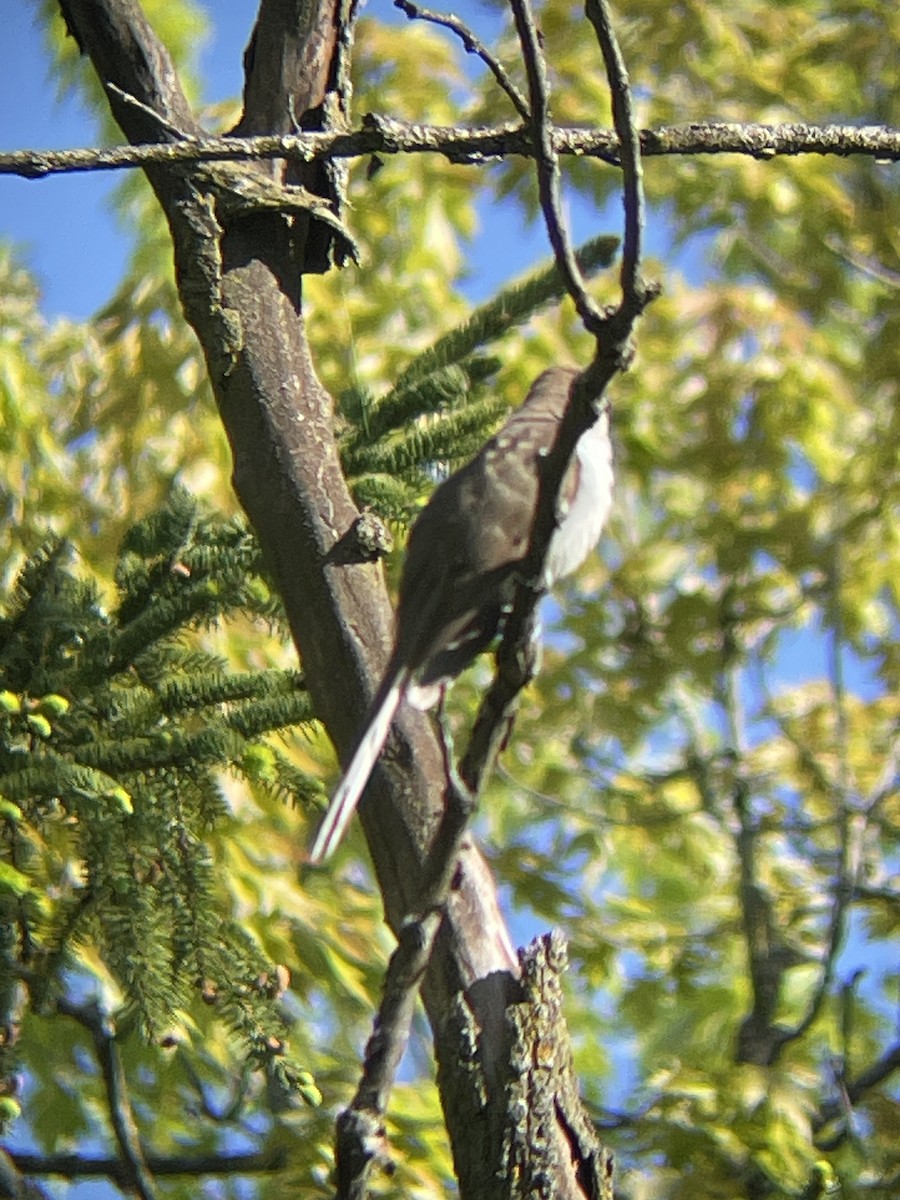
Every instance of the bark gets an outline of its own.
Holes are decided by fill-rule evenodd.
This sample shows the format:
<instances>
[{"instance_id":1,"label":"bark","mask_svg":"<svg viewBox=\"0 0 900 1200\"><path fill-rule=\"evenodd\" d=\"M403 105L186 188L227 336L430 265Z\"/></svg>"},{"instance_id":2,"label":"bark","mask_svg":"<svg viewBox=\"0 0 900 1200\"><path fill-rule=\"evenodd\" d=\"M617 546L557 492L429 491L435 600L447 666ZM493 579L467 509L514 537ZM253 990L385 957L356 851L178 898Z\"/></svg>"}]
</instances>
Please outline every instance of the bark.
<instances>
[{"instance_id":1,"label":"bark","mask_svg":"<svg viewBox=\"0 0 900 1200\"><path fill-rule=\"evenodd\" d=\"M342 757L348 752L390 649L392 613L381 569L346 554L358 514L342 476L333 430L331 399L317 379L308 346L301 286L303 272L322 269L328 257L340 258L347 245L333 218L321 220L310 192L338 207L340 179L321 171L285 180L271 164L148 166L145 170L171 225L179 289L185 314L199 337L233 456L235 488L261 542L283 599L315 707ZM514 1113L508 1105L509 1056L515 1039L507 1018L509 1005L522 1004L519 962L510 945L488 868L474 846L466 849L422 991L434 1036L447 1123L464 1197L494 1196ZM245 111L235 132L279 132L290 126L333 127L346 111L346 64L350 15L337 0L264 0L246 57ZM417 902L423 865L445 791L441 754L429 722L406 713L360 810L390 925L396 931ZM170 61L134 0L59 0L68 28L95 66L124 135L132 142L168 141L199 132ZM566 1124L552 1109L552 1196L592 1195L579 1167ZM287 182L307 189L281 211L271 189Z\"/></svg>"}]
</instances>

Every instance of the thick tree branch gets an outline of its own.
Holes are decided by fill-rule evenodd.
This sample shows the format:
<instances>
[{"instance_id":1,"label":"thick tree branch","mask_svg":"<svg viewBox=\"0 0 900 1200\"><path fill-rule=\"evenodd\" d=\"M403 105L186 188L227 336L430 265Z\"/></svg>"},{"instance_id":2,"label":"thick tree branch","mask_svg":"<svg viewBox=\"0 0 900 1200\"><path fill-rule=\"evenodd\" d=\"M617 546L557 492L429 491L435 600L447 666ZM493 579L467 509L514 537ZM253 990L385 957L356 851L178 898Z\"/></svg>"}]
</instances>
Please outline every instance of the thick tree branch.
<instances>
[{"instance_id":1,"label":"thick tree branch","mask_svg":"<svg viewBox=\"0 0 900 1200\"><path fill-rule=\"evenodd\" d=\"M67 30L75 40L81 52L90 55L100 81L106 92L114 117L133 142L155 142L171 139L174 135L165 133L165 128L181 130L182 136L202 136L203 130L195 119L167 50L155 35L138 4L131 0L59 0ZM137 99L145 110L129 108L122 93ZM103 28L103 37L90 36L89 30ZM157 115L150 118L146 109Z\"/></svg>"},{"instance_id":2,"label":"thick tree branch","mask_svg":"<svg viewBox=\"0 0 900 1200\"><path fill-rule=\"evenodd\" d=\"M215 137L184 131L184 140L163 144L157 140L163 122L157 120L145 139L136 139L140 144L103 148L81 148L45 151L20 150L0 152L0 173L35 179L62 173L114 170L180 163L258 159L330 160L394 154L438 153L455 162L480 162L512 156L531 157L530 133L519 125L480 127L447 127L403 122L370 114L358 130L233 137ZM779 156L822 155L863 156L887 163L900 161L900 130L885 126L812 125L795 123L770 126L753 124L713 123L643 129L639 134L641 157L690 156L733 154L767 160ZM613 130L554 127L551 140L557 155L599 159L616 166L620 161L619 139Z\"/></svg>"},{"instance_id":3,"label":"thick tree branch","mask_svg":"<svg viewBox=\"0 0 900 1200\"><path fill-rule=\"evenodd\" d=\"M233 132L238 135L295 133L301 130L345 132L349 126L350 83L349 64L358 5L356 0L323 0L318 4L303 0L263 0L245 57L244 111ZM339 218L345 201L346 165L339 159L306 159L296 156L279 163L271 159L267 165L271 175L285 183L298 185L329 201L334 215ZM297 237L304 244L300 257L307 273L328 270L334 256L340 266L345 256L338 240L335 256L335 231L307 214L298 223Z\"/></svg>"},{"instance_id":4,"label":"thick tree branch","mask_svg":"<svg viewBox=\"0 0 900 1200\"><path fill-rule=\"evenodd\" d=\"M504 1175L515 1182L503 1195L515 1199L558 1195L558 1182L574 1172L580 1193L592 1200L613 1200L613 1159L601 1143L580 1097L563 1008L561 977L568 965L567 945L561 932L555 931L538 938L520 953L522 983L509 1013L511 1043L505 1088L510 1108L520 1114L503 1145L508 1164Z\"/></svg>"},{"instance_id":5,"label":"thick tree branch","mask_svg":"<svg viewBox=\"0 0 900 1200\"><path fill-rule=\"evenodd\" d=\"M262 0L251 38L245 53L244 112L234 131L239 135L295 132L300 117L317 122L305 128L318 128L327 93L334 85L332 62L341 19L340 9L311 4L303 0Z\"/></svg>"}]
</instances>

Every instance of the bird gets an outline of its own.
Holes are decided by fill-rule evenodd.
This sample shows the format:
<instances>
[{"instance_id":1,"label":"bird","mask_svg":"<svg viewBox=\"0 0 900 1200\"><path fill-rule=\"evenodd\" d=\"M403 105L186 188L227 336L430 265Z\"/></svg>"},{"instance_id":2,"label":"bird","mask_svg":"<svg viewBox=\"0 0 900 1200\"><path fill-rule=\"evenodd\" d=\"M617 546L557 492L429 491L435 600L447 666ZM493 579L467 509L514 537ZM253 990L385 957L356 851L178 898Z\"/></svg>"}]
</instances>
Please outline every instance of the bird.
<instances>
[{"instance_id":1,"label":"bird","mask_svg":"<svg viewBox=\"0 0 900 1200\"><path fill-rule=\"evenodd\" d=\"M445 683L460 674L495 638L512 603L530 545L538 508L543 462L553 446L578 370L553 366L535 379L522 405L470 461L440 484L411 528L399 589L393 650L348 764L308 852L309 863L324 863L340 842L386 741L394 717L403 701L423 710L437 701ZM557 525L548 543L539 584L544 591L581 565L598 541L612 504L613 474L608 411L604 408L576 445L559 490Z\"/></svg>"}]
</instances>

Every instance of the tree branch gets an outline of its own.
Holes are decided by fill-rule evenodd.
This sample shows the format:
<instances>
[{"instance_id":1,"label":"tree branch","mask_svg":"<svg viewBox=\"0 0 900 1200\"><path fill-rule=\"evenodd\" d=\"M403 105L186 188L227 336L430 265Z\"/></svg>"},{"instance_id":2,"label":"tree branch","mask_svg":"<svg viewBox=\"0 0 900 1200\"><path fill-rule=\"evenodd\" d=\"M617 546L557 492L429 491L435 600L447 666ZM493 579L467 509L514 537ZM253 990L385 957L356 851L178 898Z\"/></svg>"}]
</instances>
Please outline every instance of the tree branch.
<instances>
[{"instance_id":1,"label":"tree branch","mask_svg":"<svg viewBox=\"0 0 900 1200\"><path fill-rule=\"evenodd\" d=\"M531 141L534 153L540 200L548 236L560 271L566 282L567 290L586 329L596 335L604 318L599 307L587 291L586 283L576 260L568 230L562 216L561 181L558 155L554 144L546 63L529 0L509 0L525 64L529 88Z\"/></svg>"},{"instance_id":2,"label":"tree branch","mask_svg":"<svg viewBox=\"0 0 900 1200\"><path fill-rule=\"evenodd\" d=\"M78 1005L62 996L56 1001L58 1010L81 1024L91 1034L104 1082L111 1121L120 1152L122 1169L126 1187L136 1192L141 1200L156 1200L156 1189L152 1174L145 1157L116 1038L115 1026L111 1017L101 1011L97 1004Z\"/></svg>"},{"instance_id":3,"label":"tree branch","mask_svg":"<svg viewBox=\"0 0 900 1200\"><path fill-rule=\"evenodd\" d=\"M274 1152L164 1156L148 1154L145 1161L151 1173L158 1177L217 1175L227 1177L274 1172L283 1169L287 1160L286 1152L282 1149ZM57 1154L45 1155L7 1150L9 1157L23 1176L57 1176L72 1179L104 1176L112 1179L121 1187L129 1186L127 1169L118 1156L87 1156L80 1154Z\"/></svg>"},{"instance_id":4,"label":"tree branch","mask_svg":"<svg viewBox=\"0 0 900 1200\"><path fill-rule=\"evenodd\" d=\"M867 1093L888 1079L895 1073L900 1071L900 1042L893 1045L879 1058L852 1080L843 1080L842 1095L822 1106L813 1123L814 1132L818 1133L840 1116L848 1104L852 1107L863 1101ZM835 1149L846 1135L846 1130L840 1130L832 1137L817 1143L824 1149Z\"/></svg>"},{"instance_id":5,"label":"tree branch","mask_svg":"<svg viewBox=\"0 0 900 1200\"><path fill-rule=\"evenodd\" d=\"M832 546L832 559L827 596L831 619L831 634L827 641L828 674L835 724L837 776L828 790L835 799L839 841L837 873L834 886L819 981L809 1000L806 1013L793 1027L785 1032L785 1041L801 1038L812 1025L820 1013L833 979L838 957L845 941L848 915L860 873L866 817L853 803L849 743L849 725L842 653L843 621L840 603L841 567L841 544L839 536Z\"/></svg>"},{"instance_id":6,"label":"tree branch","mask_svg":"<svg viewBox=\"0 0 900 1200\"><path fill-rule=\"evenodd\" d=\"M363 1200L372 1166L387 1157L383 1119L401 1059L408 1041L416 1000L440 930L458 866L463 841L475 804L477 789L471 791L455 771L449 728L442 709L439 718L446 781L445 800L439 827L432 841L423 875L423 888L417 911L405 921L386 972L383 995L366 1050L360 1083L350 1106L338 1117L336 1154L337 1200Z\"/></svg>"},{"instance_id":7,"label":"tree branch","mask_svg":"<svg viewBox=\"0 0 900 1200\"><path fill-rule=\"evenodd\" d=\"M644 222L644 203L640 137L636 124L627 69L612 26L611 14L606 0L586 0L586 13L596 32L609 82L614 126L619 140L623 180L624 230L622 263L620 276L623 306L634 306L635 314L640 314L647 301L639 271L642 254L641 242Z\"/></svg>"},{"instance_id":8,"label":"tree branch","mask_svg":"<svg viewBox=\"0 0 900 1200\"><path fill-rule=\"evenodd\" d=\"M172 139L174 135L166 130L180 130L182 136L201 136L203 131L194 116L180 83L169 53L156 36L138 4L131 0L59 0L67 31L75 40L81 53L90 55L108 98L113 115L132 141L149 143ZM130 107L123 97L123 93L137 100L145 111ZM93 30L103 28L103 37L92 36Z\"/></svg>"},{"instance_id":9,"label":"tree branch","mask_svg":"<svg viewBox=\"0 0 900 1200\"><path fill-rule=\"evenodd\" d=\"M357 0L263 0L245 56L244 109L234 134L289 134L303 130L345 133L349 125L350 85L349 65L358 8ZM339 218L345 203L346 165L338 159L293 157L281 164L271 161L268 172L281 182L298 185L329 201L334 216ZM334 261L341 266L346 256L335 230L307 213L298 221L297 240L304 247L298 256L307 274L327 271Z\"/></svg>"},{"instance_id":10,"label":"tree branch","mask_svg":"<svg viewBox=\"0 0 900 1200\"><path fill-rule=\"evenodd\" d=\"M382 999L366 1049L360 1082L351 1104L338 1116L336 1144L336 1194L339 1200L359 1200L367 1194L367 1182L372 1168L387 1157L383 1120L399 1064L406 1047L420 987L432 955L436 936L443 918L443 909L450 881L436 906L431 906L423 915L409 920L401 930L385 976Z\"/></svg>"},{"instance_id":11,"label":"tree branch","mask_svg":"<svg viewBox=\"0 0 900 1200\"><path fill-rule=\"evenodd\" d=\"M891 1047L883 1056L873 1063L845 1086L851 1103L855 1104L859 1102L867 1092L887 1079L894 1073L900 1071L900 1041Z\"/></svg>"},{"instance_id":12,"label":"tree branch","mask_svg":"<svg viewBox=\"0 0 900 1200\"><path fill-rule=\"evenodd\" d=\"M750 1010L739 1028L735 1057L738 1062L769 1066L775 1062L785 1041L785 1030L774 1021L785 973L793 963L788 947L780 933L770 896L759 880L758 857L759 830L753 818L749 782L736 768L731 789L731 802L737 826L733 834L739 870L738 896L751 988ZM722 662L716 686L717 700L724 714L726 728L725 751L730 761L739 764L746 760L746 722L743 699L737 626L739 618L734 610L735 581L729 580L722 597L719 617L722 652Z\"/></svg>"},{"instance_id":13,"label":"tree branch","mask_svg":"<svg viewBox=\"0 0 900 1200\"><path fill-rule=\"evenodd\" d=\"M256 133L288 133L296 130L298 118L309 120L303 127L313 129L322 128L323 109L328 91L335 83L331 66L343 14L338 6L312 4L302 0L262 0L252 34L244 56L244 111L234 131L241 135Z\"/></svg>"},{"instance_id":14,"label":"tree branch","mask_svg":"<svg viewBox=\"0 0 900 1200\"><path fill-rule=\"evenodd\" d=\"M516 124L482 127L452 127L403 122L370 113L357 130L265 135L252 137L212 136L184 132L181 141L165 143L148 138L133 145L41 151L21 150L0 152L0 173L37 180L53 174L143 168L151 165L254 159L332 160L381 155L438 153L455 162L472 163L512 156L533 157L529 132ZM860 155L886 163L900 161L900 130L886 126L811 125L794 123L771 126L754 124L714 123L644 129L639 134L641 157L735 154L761 159L812 154L843 156ZM552 145L557 155L593 158L618 166L620 160L619 139L613 130L554 127ZM157 135L165 122L160 113L152 130Z\"/></svg>"},{"instance_id":15,"label":"tree branch","mask_svg":"<svg viewBox=\"0 0 900 1200\"><path fill-rule=\"evenodd\" d=\"M496 666L493 680L479 707L466 751L460 766L460 776L472 793L479 794L484 780L511 731L519 694L537 674L539 653L536 608L541 596L528 586L520 586L517 590L512 609L504 624L503 638L496 654Z\"/></svg>"},{"instance_id":16,"label":"tree branch","mask_svg":"<svg viewBox=\"0 0 900 1200\"><path fill-rule=\"evenodd\" d=\"M486 65L523 120L527 121L529 117L528 105L502 65L484 45L467 25L457 15L435 12L413 3L409 0L394 0L394 5L402 11L411 20L420 20L433 23L450 30L458 36L467 52L477 55Z\"/></svg>"},{"instance_id":17,"label":"tree branch","mask_svg":"<svg viewBox=\"0 0 900 1200\"><path fill-rule=\"evenodd\" d=\"M543 462L534 527L511 614L505 626L494 683L481 708L461 773L470 787L477 781L507 734L517 694L534 673L533 633L536 607L543 593L539 583L547 548L558 523L558 500L561 484L579 439L600 416L600 401L610 380L630 362L632 333L637 319L659 289L644 286L640 276L641 228L644 207L639 142L629 98L627 74L604 1L598 18L617 130L617 143L624 147L623 192L626 243L621 274L621 298L618 307L604 312L588 294L561 212L558 159L550 132L549 94L542 48L528 0L510 0L527 68L532 115L531 125L542 210L557 266L586 329L595 334L596 358L572 386L569 402L552 450Z\"/></svg>"},{"instance_id":18,"label":"tree branch","mask_svg":"<svg viewBox=\"0 0 900 1200\"><path fill-rule=\"evenodd\" d=\"M255 529L286 610L312 701L340 754L346 755L384 665L391 638L391 610L382 570L375 565L341 563L332 553L359 517L342 472L335 438L332 400L316 377L306 331L301 280L309 259L298 257L289 222L277 211L243 211L222 202L221 190L203 171L153 166L148 171L172 230L179 292L185 312L203 347L216 400L233 453L235 490ZM463 1004L470 1015L479 1058L490 1073L505 1049L504 1016L509 985L518 971L490 872L476 848L464 846L421 990L446 1078L442 1090L448 1132L457 1155L466 1156L473 1120L500 1120L499 1098L486 1094L459 1062L459 1039L447 1015ZM444 778L438 742L425 716L406 710L393 725L392 748L367 791L360 812L390 925L400 937L407 913L417 911L429 841L439 821ZM98 62L116 51L105 43L112 33L91 4L82 7L82 42ZM128 137L139 114L122 105L119 113ZM142 101L145 97L124 78L116 84ZM322 14L332 0L310 0ZM314 135L325 140L346 136L332 131ZM311 52L322 70L338 70Z\"/></svg>"}]
</instances>

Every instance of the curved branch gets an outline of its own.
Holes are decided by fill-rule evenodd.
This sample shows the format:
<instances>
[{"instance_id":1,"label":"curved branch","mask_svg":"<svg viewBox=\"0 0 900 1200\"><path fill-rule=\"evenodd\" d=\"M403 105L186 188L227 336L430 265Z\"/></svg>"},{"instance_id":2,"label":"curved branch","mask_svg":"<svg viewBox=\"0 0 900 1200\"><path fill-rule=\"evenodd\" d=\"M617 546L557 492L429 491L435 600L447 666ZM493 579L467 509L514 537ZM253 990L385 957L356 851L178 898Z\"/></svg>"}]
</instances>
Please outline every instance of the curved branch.
<instances>
[{"instance_id":1,"label":"curved branch","mask_svg":"<svg viewBox=\"0 0 900 1200\"><path fill-rule=\"evenodd\" d=\"M432 23L448 29L459 37L466 51L479 57L486 65L523 120L527 121L529 117L528 106L524 98L510 78L505 69L468 26L455 14L446 14L432 11L412 2L412 0L394 0L395 7L399 8L410 20L419 20Z\"/></svg>"},{"instance_id":2,"label":"curved branch","mask_svg":"<svg viewBox=\"0 0 900 1200\"><path fill-rule=\"evenodd\" d=\"M623 201L625 216L621 275L622 305L634 306L636 314L640 312L645 303L639 269L642 252L641 244L644 220L644 202L640 136L635 122L630 83L625 62L612 26L611 14L606 0L586 0L586 13L597 35L609 82L614 125L619 139L623 181Z\"/></svg>"},{"instance_id":3,"label":"curved branch","mask_svg":"<svg viewBox=\"0 0 900 1200\"><path fill-rule=\"evenodd\" d=\"M548 236L555 255L558 267L566 282L567 290L586 329L597 334L604 318L599 307L587 291L586 284L575 257L571 239L562 215L561 182L558 155L554 142L549 100L549 84L543 50L529 0L510 0L512 10L527 73L530 105L530 136L535 160L540 200Z\"/></svg>"}]
</instances>

